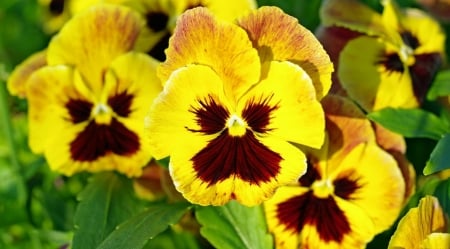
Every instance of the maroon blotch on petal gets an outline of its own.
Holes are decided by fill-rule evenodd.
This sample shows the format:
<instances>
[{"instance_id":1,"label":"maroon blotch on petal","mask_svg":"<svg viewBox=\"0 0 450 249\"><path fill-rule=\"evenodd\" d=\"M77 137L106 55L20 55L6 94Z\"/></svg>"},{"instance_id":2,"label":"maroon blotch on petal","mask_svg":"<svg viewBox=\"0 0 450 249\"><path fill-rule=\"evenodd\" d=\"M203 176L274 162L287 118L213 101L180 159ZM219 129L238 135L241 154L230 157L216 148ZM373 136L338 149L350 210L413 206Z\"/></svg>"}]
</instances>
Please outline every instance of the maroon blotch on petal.
<instances>
[{"instance_id":1,"label":"maroon blotch on petal","mask_svg":"<svg viewBox=\"0 0 450 249\"><path fill-rule=\"evenodd\" d=\"M348 176L338 178L333 181L335 195L336 195L346 200L354 199L350 196L357 191L361 186L358 181L358 180L351 179L351 174L346 175Z\"/></svg>"},{"instance_id":2,"label":"maroon blotch on petal","mask_svg":"<svg viewBox=\"0 0 450 249\"><path fill-rule=\"evenodd\" d=\"M71 121L75 124L86 121L90 118L91 112L93 105L93 104L87 101L76 99L70 99L65 105L71 117Z\"/></svg>"},{"instance_id":3,"label":"maroon blotch on petal","mask_svg":"<svg viewBox=\"0 0 450 249\"><path fill-rule=\"evenodd\" d=\"M415 55L415 63L411 66L409 68L412 80L414 94L419 101L419 102L423 102L425 96L432 83L434 78L436 74L440 68L442 63L442 56L438 53L430 53L428 54L423 54Z\"/></svg>"},{"instance_id":4,"label":"maroon blotch on petal","mask_svg":"<svg viewBox=\"0 0 450 249\"><path fill-rule=\"evenodd\" d=\"M381 59L375 63L378 64L382 64L387 71L390 72L398 72L403 73L405 69L402 61L397 53L391 53L389 54L385 54L381 55Z\"/></svg>"},{"instance_id":5,"label":"maroon blotch on petal","mask_svg":"<svg viewBox=\"0 0 450 249\"><path fill-rule=\"evenodd\" d=\"M263 144L258 141L252 132L248 131L241 137L228 135L228 131L224 130L219 136L208 143L206 147L199 152L191 159L198 177L211 185L226 179L230 177L235 176L243 180L252 184L258 184L269 181L279 173L281 157L278 153L272 151Z\"/></svg>"},{"instance_id":6,"label":"maroon blotch on petal","mask_svg":"<svg viewBox=\"0 0 450 249\"><path fill-rule=\"evenodd\" d=\"M278 109L278 105L272 106L269 105L269 101L271 100L272 96L264 99L262 97L258 100L253 99L247 102L246 106L243 111L242 116L246 121L248 125L252 130L256 132L263 133L269 131L267 127L269 124L271 116L271 112Z\"/></svg>"},{"instance_id":7,"label":"maroon blotch on petal","mask_svg":"<svg viewBox=\"0 0 450 249\"><path fill-rule=\"evenodd\" d=\"M299 178L299 182L301 186L308 187L310 187L315 181L320 180L321 177L320 174L314 165L313 159L309 157L307 161L307 170L305 174L301 177Z\"/></svg>"},{"instance_id":8,"label":"maroon blotch on petal","mask_svg":"<svg viewBox=\"0 0 450 249\"><path fill-rule=\"evenodd\" d=\"M319 198L315 197L312 191L310 191L302 195L294 197L282 203L278 204L276 212L277 218L287 229L299 234L305 225L307 224L315 227L321 240L325 242L331 242L333 241L338 243L342 242L345 235L350 233L351 231L350 225L344 213L339 207L334 199L330 196L327 198Z\"/></svg>"},{"instance_id":9,"label":"maroon blotch on petal","mask_svg":"<svg viewBox=\"0 0 450 249\"><path fill-rule=\"evenodd\" d=\"M85 129L77 135L77 137L70 143L70 151L72 160L82 162L91 162L96 160L101 157L111 153L122 156L130 156L138 151L140 147L139 138L135 133L127 128L121 123L114 118L109 125L95 123L95 121L91 121Z\"/></svg>"},{"instance_id":10,"label":"maroon blotch on petal","mask_svg":"<svg viewBox=\"0 0 450 249\"><path fill-rule=\"evenodd\" d=\"M131 94L126 93L128 92L123 92L113 96L108 99L108 104L113 110L116 114L122 117L128 117L131 112L131 107L132 101L134 96Z\"/></svg>"},{"instance_id":11,"label":"maroon blotch on petal","mask_svg":"<svg viewBox=\"0 0 450 249\"><path fill-rule=\"evenodd\" d=\"M197 132L201 132L207 134L213 134L217 133L221 131L225 128L226 121L230 114L226 108L215 102L214 97L210 96L205 100L199 100L200 108L192 108L190 111L196 115L196 120L197 124L201 126L200 130L196 130L185 127L190 131Z\"/></svg>"}]
</instances>

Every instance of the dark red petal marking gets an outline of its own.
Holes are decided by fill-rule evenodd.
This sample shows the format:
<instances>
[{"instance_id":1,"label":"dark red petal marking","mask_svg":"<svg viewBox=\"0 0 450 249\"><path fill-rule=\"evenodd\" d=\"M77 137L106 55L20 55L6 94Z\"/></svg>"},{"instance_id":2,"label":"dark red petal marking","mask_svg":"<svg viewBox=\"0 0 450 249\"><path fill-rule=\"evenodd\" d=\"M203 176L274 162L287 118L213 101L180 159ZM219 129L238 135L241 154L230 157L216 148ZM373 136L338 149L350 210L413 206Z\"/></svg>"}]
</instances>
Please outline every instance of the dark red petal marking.
<instances>
[{"instance_id":1,"label":"dark red petal marking","mask_svg":"<svg viewBox=\"0 0 450 249\"><path fill-rule=\"evenodd\" d=\"M271 112L279 108L277 105L273 106L269 106L269 101L271 100L272 96L264 99L262 98L258 100L253 99L246 103L246 107L244 109L242 113L242 117L244 118L248 125L252 130L256 132L263 133L270 130L266 128L269 124L271 116Z\"/></svg>"},{"instance_id":2,"label":"dark red petal marking","mask_svg":"<svg viewBox=\"0 0 450 249\"><path fill-rule=\"evenodd\" d=\"M419 101L422 102L432 82L442 63L442 56L438 53L431 53L427 54L423 54L415 55L415 63L411 66L409 68L412 80L414 94Z\"/></svg>"},{"instance_id":3,"label":"dark red petal marking","mask_svg":"<svg viewBox=\"0 0 450 249\"><path fill-rule=\"evenodd\" d=\"M316 181L321 179L321 178L320 174L315 166L315 162L312 161L314 160L308 157L307 164L307 170L305 174L301 177L300 177L299 181L300 185L305 187L309 187Z\"/></svg>"},{"instance_id":4,"label":"dark red petal marking","mask_svg":"<svg viewBox=\"0 0 450 249\"><path fill-rule=\"evenodd\" d=\"M70 99L65 105L71 117L71 121L75 124L85 121L87 121L90 117L93 104L91 103L83 100L75 99Z\"/></svg>"},{"instance_id":5,"label":"dark red petal marking","mask_svg":"<svg viewBox=\"0 0 450 249\"><path fill-rule=\"evenodd\" d=\"M214 97L210 96L205 100L199 100L200 108L194 108L190 111L197 115L196 121L198 125L202 128L199 130L195 130L187 128L188 130L196 132L201 132L207 134L213 134L217 133L221 131L225 128L226 122L230 114L226 108L215 102Z\"/></svg>"},{"instance_id":6,"label":"dark red petal marking","mask_svg":"<svg viewBox=\"0 0 450 249\"><path fill-rule=\"evenodd\" d=\"M198 177L203 181L211 185L235 175L241 179L252 184L259 184L263 182L267 182L274 178L280 171L280 162L283 158L277 153L272 151L263 144L258 141L252 132L248 131L241 137L228 135L228 131L224 130L218 137L209 142L207 146L199 152L191 159Z\"/></svg>"},{"instance_id":7,"label":"dark red petal marking","mask_svg":"<svg viewBox=\"0 0 450 249\"><path fill-rule=\"evenodd\" d=\"M346 200L349 200L354 199L350 196L357 190L362 187L359 179L351 179L355 177L352 177L353 173L347 173L349 174L344 174L344 176L338 178L333 181L334 189L334 194Z\"/></svg>"},{"instance_id":8,"label":"dark red petal marking","mask_svg":"<svg viewBox=\"0 0 450 249\"><path fill-rule=\"evenodd\" d=\"M388 72L398 72L403 73L404 71L404 66L402 61L397 53L393 53L389 54L384 54L382 55L380 60L375 63L378 64L382 64Z\"/></svg>"},{"instance_id":9,"label":"dark red petal marking","mask_svg":"<svg viewBox=\"0 0 450 249\"><path fill-rule=\"evenodd\" d=\"M122 92L113 96L108 99L108 104L113 110L116 114L122 117L128 117L131 112L131 106L134 95L130 94L126 92Z\"/></svg>"},{"instance_id":10,"label":"dark red petal marking","mask_svg":"<svg viewBox=\"0 0 450 249\"><path fill-rule=\"evenodd\" d=\"M409 31L403 31L401 32L400 33L401 37L404 43L412 49L414 50L420 46L420 42L419 42L418 38Z\"/></svg>"},{"instance_id":11,"label":"dark red petal marking","mask_svg":"<svg viewBox=\"0 0 450 249\"><path fill-rule=\"evenodd\" d=\"M312 191L310 191L302 195L294 197L277 205L276 217L287 229L299 234L307 223L308 224L315 227L321 240L325 242L329 242L333 241L338 243L342 242L345 235L350 233L351 231L350 225L343 211L339 207L334 199L330 196L324 199L315 197Z\"/></svg>"},{"instance_id":12,"label":"dark red petal marking","mask_svg":"<svg viewBox=\"0 0 450 249\"><path fill-rule=\"evenodd\" d=\"M129 156L137 152L140 147L139 138L135 133L127 128L121 123L114 118L109 125L95 123L95 121L91 121L85 129L77 135L77 137L70 143L70 151L72 160L83 162L92 162L103 156L107 155L109 153L113 153L122 156Z\"/></svg>"},{"instance_id":13,"label":"dark red petal marking","mask_svg":"<svg viewBox=\"0 0 450 249\"><path fill-rule=\"evenodd\" d=\"M55 15L59 15L63 13L64 11L65 4L65 0L51 0L49 4L49 10L51 14Z\"/></svg>"}]
</instances>

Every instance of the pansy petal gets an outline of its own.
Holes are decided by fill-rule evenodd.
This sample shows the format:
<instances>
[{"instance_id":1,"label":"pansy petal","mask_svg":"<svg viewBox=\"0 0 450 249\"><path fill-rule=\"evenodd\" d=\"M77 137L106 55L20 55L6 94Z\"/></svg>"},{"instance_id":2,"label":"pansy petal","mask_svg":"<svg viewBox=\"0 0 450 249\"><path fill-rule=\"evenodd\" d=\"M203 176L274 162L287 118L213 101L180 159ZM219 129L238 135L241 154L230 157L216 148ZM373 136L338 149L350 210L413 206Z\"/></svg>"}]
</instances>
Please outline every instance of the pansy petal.
<instances>
[{"instance_id":1,"label":"pansy petal","mask_svg":"<svg viewBox=\"0 0 450 249\"><path fill-rule=\"evenodd\" d=\"M223 93L223 82L215 72L209 67L200 65L191 65L175 71L165 85L163 92L157 97L151 109L147 119L147 127L153 154L157 160L168 156L172 154L177 143L176 141L193 139L193 143L200 138L201 147L205 141L202 135L198 132L202 129L194 110L202 107L201 102L212 100L218 106L229 108ZM221 116L219 109L211 109L217 111L217 113L211 113L213 118L217 115ZM217 127L218 131L225 127L225 122Z\"/></svg>"},{"instance_id":2,"label":"pansy petal","mask_svg":"<svg viewBox=\"0 0 450 249\"><path fill-rule=\"evenodd\" d=\"M404 198L405 187L402 175L394 159L387 153L372 143L367 144L363 143L355 147L339 165L329 162L329 168L330 179L332 179L335 187L334 191L336 195L342 199L355 204L364 210L374 223L376 232L381 232L388 228L397 217L402 207Z\"/></svg>"},{"instance_id":3,"label":"pansy petal","mask_svg":"<svg viewBox=\"0 0 450 249\"><path fill-rule=\"evenodd\" d=\"M239 21L239 25L245 29L257 50L258 50L262 63L273 60L280 61L289 61L297 64L303 68L308 74L312 81L316 90L317 100L326 95L331 85L331 74L334 69L329 57L319 42L309 30L299 24L297 19L286 14L280 8L267 6L260 8Z\"/></svg>"},{"instance_id":4,"label":"pansy petal","mask_svg":"<svg viewBox=\"0 0 450 249\"><path fill-rule=\"evenodd\" d=\"M73 69L65 66L55 66L53 67L45 67L35 72L28 81L27 88L27 93L29 104L29 144L33 152L38 153L43 153L46 148L47 138L53 136L70 125L71 118L66 108L64 108L65 104L71 97L79 100L88 101L84 96L80 95L72 84L74 80L74 74Z\"/></svg>"},{"instance_id":5,"label":"pansy petal","mask_svg":"<svg viewBox=\"0 0 450 249\"><path fill-rule=\"evenodd\" d=\"M183 152L175 154L171 157L170 169L175 185L185 198L191 202L203 205L223 205L233 199L247 206L254 206L270 198L279 186L296 181L306 170L306 160L304 154L298 149L286 142L268 137L261 138L242 137L237 141L227 134L219 136L214 144L210 141L198 147L188 140L180 141ZM210 153L202 156L202 160L207 160L207 165L196 165L200 163L198 155L203 152ZM273 162L274 155L278 155L281 160Z\"/></svg>"},{"instance_id":6,"label":"pansy petal","mask_svg":"<svg viewBox=\"0 0 450 249\"><path fill-rule=\"evenodd\" d=\"M324 1L320 11L321 20L323 25L328 26L335 26L347 28L356 31L370 35L382 35L385 31L381 15L376 12L357 0L328 0Z\"/></svg>"},{"instance_id":7,"label":"pansy petal","mask_svg":"<svg viewBox=\"0 0 450 249\"><path fill-rule=\"evenodd\" d=\"M359 37L349 42L342 52L340 57L338 73L341 83L351 98L355 100L363 109L370 112L376 110L386 107L397 107L410 108L418 106L418 102L414 94L408 70L396 56L395 52L385 44L375 38L367 37Z\"/></svg>"},{"instance_id":8,"label":"pansy petal","mask_svg":"<svg viewBox=\"0 0 450 249\"><path fill-rule=\"evenodd\" d=\"M432 196L425 196L420 201L418 207L411 208L405 216L400 221L395 232L392 236L388 247L389 249L400 248L418 248L417 245L419 245L426 239L429 234L437 232L446 232L446 227L445 214L439 204L438 199Z\"/></svg>"},{"instance_id":9,"label":"pansy petal","mask_svg":"<svg viewBox=\"0 0 450 249\"><path fill-rule=\"evenodd\" d=\"M252 0L238 0L220 1L198 0L184 0L182 1L174 1L176 6L178 4L183 8L180 13L188 9L195 7L206 7L216 16L221 19L232 22L241 16L248 14L251 10L256 9L257 5L256 6L256 1Z\"/></svg>"},{"instance_id":10,"label":"pansy petal","mask_svg":"<svg viewBox=\"0 0 450 249\"><path fill-rule=\"evenodd\" d=\"M320 103L316 100L315 91L307 73L298 66L289 62L277 62L275 61L270 63L270 67L266 77L246 94L240 101L238 106L238 110L242 110L258 103L263 103L270 118L264 121L260 119L259 123L263 122L267 122L263 130L253 129L257 132L265 133L276 136L282 139L315 148L319 148L323 144L324 136L324 115ZM258 113L263 114L265 109L261 108Z\"/></svg>"},{"instance_id":11,"label":"pansy petal","mask_svg":"<svg viewBox=\"0 0 450 249\"><path fill-rule=\"evenodd\" d=\"M8 90L10 94L24 98L26 97L26 85L29 78L31 74L40 68L47 64L46 57L46 50L43 50L32 55L16 67L9 77L7 83Z\"/></svg>"},{"instance_id":12,"label":"pansy petal","mask_svg":"<svg viewBox=\"0 0 450 249\"><path fill-rule=\"evenodd\" d=\"M450 248L450 233L430 233L426 238L421 244L421 248L432 249Z\"/></svg>"},{"instance_id":13,"label":"pansy petal","mask_svg":"<svg viewBox=\"0 0 450 249\"><path fill-rule=\"evenodd\" d=\"M102 86L102 81L105 71L112 60L119 55L132 49L142 23L138 15L130 9L121 6L107 5L98 5L83 12L76 16L67 23L57 36L53 38L49 45L48 52L48 65L66 64L76 66L82 74L84 78L88 80L88 86L93 92L98 93Z\"/></svg>"},{"instance_id":14,"label":"pansy petal","mask_svg":"<svg viewBox=\"0 0 450 249\"><path fill-rule=\"evenodd\" d=\"M209 66L223 79L225 92L230 99L238 98L254 84L260 79L260 63L258 55L247 35L244 31L234 24L218 20L205 8L196 8L187 11L180 17L173 35L170 40L168 49L166 51L167 60L162 64L158 70L158 75L164 83L168 80L171 74L178 68L191 64L197 64Z\"/></svg>"}]
</instances>

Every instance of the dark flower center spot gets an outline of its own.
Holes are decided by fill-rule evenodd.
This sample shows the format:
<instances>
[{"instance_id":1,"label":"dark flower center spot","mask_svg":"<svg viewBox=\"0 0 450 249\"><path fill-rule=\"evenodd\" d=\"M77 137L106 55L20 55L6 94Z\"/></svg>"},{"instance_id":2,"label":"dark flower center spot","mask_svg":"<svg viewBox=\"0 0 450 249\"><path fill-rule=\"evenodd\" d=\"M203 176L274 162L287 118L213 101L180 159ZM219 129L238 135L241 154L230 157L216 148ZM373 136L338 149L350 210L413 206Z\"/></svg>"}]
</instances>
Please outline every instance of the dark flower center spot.
<instances>
[{"instance_id":1,"label":"dark flower center spot","mask_svg":"<svg viewBox=\"0 0 450 249\"><path fill-rule=\"evenodd\" d=\"M398 72L403 73L404 71L404 66L402 61L397 53L390 53L392 54L387 54L382 56L382 58L376 63L378 64L382 64L388 72Z\"/></svg>"},{"instance_id":2,"label":"dark flower center spot","mask_svg":"<svg viewBox=\"0 0 450 249\"><path fill-rule=\"evenodd\" d=\"M86 121L90 118L91 112L93 105L93 104L87 101L74 99L72 99L67 102L65 106L69 113L71 117L71 121L75 124Z\"/></svg>"},{"instance_id":3,"label":"dark flower center spot","mask_svg":"<svg viewBox=\"0 0 450 249\"><path fill-rule=\"evenodd\" d=\"M152 31L157 32L161 31L165 29L169 20L169 16L165 13L161 12L150 12L146 14L146 23L147 25Z\"/></svg>"},{"instance_id":4,"label":"dark flower center spot","mask_svg":"<svg viewBox=\"0 0 450 249\"><path fill-rule=\"evenodd\" d=\"M230 135L226 126L227 119L230 117L229 111L224 107L215 101L215 97L209 96L207 99L198 101L200 107L189 110L196 115L196 121L200 128L199 130L185 128L192 132L199 132L209 135L216 134L220 132L219 136L209 142L206 147L197 153L191 160L199 178L211 185L230 177L235 176L252 184L258 184L269 181L279 173L280 168L279 164L282 159L278 153L274 152L268 148L257 139L252 131L264 133L270 130L265 126L269 125L271 112L279 107L270 107L268 104L268 99L262 99L258 102L253 100L249 101L243 111L242 116L248 126L241 136L234 136Z\"/></svg>"},{"instance_id":5,"label":"dark flower center spot","mask_svg":"<svg viewBox=\"0 0 450 249\"><path fill-rule=\"evenodd\" d=\"M122 117L128 117L131 112L131 107L132 101L134 96L131 94L126 93L128 92L123 92L113 96L108 99L108 104L116 114Z\"/></svg>"},{"instance_id":6,"label":"dark flower center spot","mask_svg":"<svg viewBox=\"0 0 450 249\"><path fill-rule=\"evenodd\" d=\"M319 198L315 197L312 191L310 191L302 195L291 198L277 206L277 218L287 229L300 234L305 225L310 225L315 227L321 240L325 242L334 242L338 243L342 242L345 235L351 232L350 224L342 210L341 210L332 196L325 198Z\"/></svg>"},{"instance_id":7,"label":"dark flower center spot","mask_svg":"<svg viewBox=\"0 0 450 249\"><path fill-rule=\"evenodd\" d=\"M416 36L415 36L409 31L404 31L400 33L402 39L404 43L412 49L414 50L415 49L419 47L420 45L419 41Z\"/></svg>"},{"instance_id":8,"label":"dark flower center spot","mask_svg":"<svg viewBox=\"0 0 450 249\"><path fill-rule=\"evenodd\" d=\"M50 0L49 7L50 13L52 13L54 15L59 15L63 13L65 5L65 0L52 0L51 2Z\"/></svg>"},{"instance_id":9,"label":"dark flower center spot","mask_svg":"<svg viewBox=\"0 0 450 249\"><path fill-rule=\"evenodd\" d=\"M352 199L351 195L357 190L361 187L358 182L359 181L351 179L350 174L348 176L339 178L334 180L333 182L334 188L334 194L346 200L348 200Z\"/></svg>"},{"instance_id":10,"label":"dark flower center spot","mask_svg":"<svg viewBox=\"0 0 450 249\"><path fill-rule=\"evenodd\" d=\"M113 153L122 156L129 156L137 152L140 148L139 137L132 131L131 131L121 123L114 118L112 118L111 124L98 124L94 121L90 121L87 127L77 135L75 139L70 144L70 151L72 160L82 162L92 162L103 156L107 155L109 153Z\"/></svg>"}]
</instances>

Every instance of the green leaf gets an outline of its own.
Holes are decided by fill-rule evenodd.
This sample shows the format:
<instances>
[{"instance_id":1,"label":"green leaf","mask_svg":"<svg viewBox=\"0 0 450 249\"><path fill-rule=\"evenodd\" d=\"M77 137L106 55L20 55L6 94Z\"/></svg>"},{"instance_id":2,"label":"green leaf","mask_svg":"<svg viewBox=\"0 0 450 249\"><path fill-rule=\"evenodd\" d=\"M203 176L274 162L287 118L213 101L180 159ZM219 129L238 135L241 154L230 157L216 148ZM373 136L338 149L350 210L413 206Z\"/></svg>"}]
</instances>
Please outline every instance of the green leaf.
<instances>
[{"instance_id":1,"label":"green leaf","mask_svg":"<svg viewBox=\"0 0 450 249\"><path fill-rule=\"evenodd\" d=\"M146 243L146 242L165 230L168 226L176 223L182 216L191 204L184 202L182 202L172 204L162 203L156 204L144 211L131 218L119 226L97 249L121 249L125 248L130 249L141 249Z\"/></svg>"},{"instance_id":2,"label":"green leaf","mask_svg":"<svg viewBox=\"0 0 450 249\"><path fill-rule=\"evenodd\" d=\"M148 241L144 248L145 249L152 249L156 248L161 249L201 249L199 244L198 239L191 231L186 231L177 229L173 229L169 228L154 238Z\"/></svg>"},{"instance_id":3,"label":"green leaf","mask_svg":"<svg viewBox=\"0 0 450 249\"><path fill-rule=\"evenodd\" d=\"M424 175L427 175L435 173L442 170L449 169L450 169L450 135L448 132L443 138L439 140L436 146L432 152L430 158L425 167L423 171Z\"/></svg>"},{"instance_id":4,"label":"green leaf","mask_svg":"<svg viewBox=\"0 0 450 249\"><path fill-rule=\"evenodd\" d=\"M378 123L390 130L406 137L421 137L439 140L448 130L448 128L443 121L433 114L429 112L419 109L404 109L386 108L379 111L368 114L369 119Z\"/></svg>"},{"instance_id":5,"label":"green leaf","mask_svg":"<svg viewBox=\"0 0 450 249\"><path fill-rule=\"evenodd\" d=\"M134 194L130 180L115 173L107 172L94 175L92 180L80 194L79 197L80 202L77 208L74 219L76 229L73 240L73 249L94 249L122 222L138 211L139 206L137 201L134 197Z\"/></svg>"},{"instance_id":6,"label":"green leaf","mask_svg":"<svg viewBox=\"0 0 450 249\"><path fill-rule=\"evenodd\" d=\"M196 208L196 216L198 221L202 226L200 231L201 235L207 239L215 248L222 249L247 248L248 249L268 249L273 248L273 237L267 232L264 215L261 206L253 207L245 207L234 201L233 201L224 206L217 207L209 206Z\"/></svg>"},{"instance_id":7,"label":"green leaf","mask_svg":"<svg viewBox=\"0 0 450 249\"><path fill-rule=\"evenodd\" d=\"M427 95L427 99L431 100L435 100L439 97L450 95L450 70L446 70L438 73L433 83L428 91Z\"/></svg>"},{"instance_id":8,"label":"green leaf","mask_svg":"<svg viewBox=\"0 0 450 249\"><path fill-rule=\"evenodd\" d=\"M432 194L435 196L439 199L439 202L442 208L445 213L450 214L450 178L447 179L442 181L441 181L436 188L434 193Z\"/></svg>"}]
</instances>

